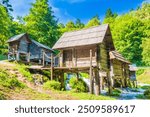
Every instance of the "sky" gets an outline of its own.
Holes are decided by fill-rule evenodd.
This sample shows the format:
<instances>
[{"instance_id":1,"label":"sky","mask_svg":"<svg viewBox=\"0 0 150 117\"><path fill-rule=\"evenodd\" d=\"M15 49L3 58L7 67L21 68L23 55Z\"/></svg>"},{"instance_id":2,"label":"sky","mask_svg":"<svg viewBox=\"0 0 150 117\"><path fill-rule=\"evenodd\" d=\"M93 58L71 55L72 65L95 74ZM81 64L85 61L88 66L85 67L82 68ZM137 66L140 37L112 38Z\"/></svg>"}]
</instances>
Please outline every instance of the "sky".
<instances>
[{"instance_id":1,"label":"sky","mask_svg":"<svg viewBox=\"0 0 150 117\"><path fill-rule=\"evenodd\" d=\"M146 2L150 2L150 0L49 0L49 4L54 12L54 15L58 18L60 23L65 23L71 20L74 21L78 18L83 22L86 23L93 17L98 14L101 21L103 20L107 9L110 8L111 8L112 11L119 14L120 15L124 13L128 12L132 9L136 9L139 5L140 7L142 3L146 1ZM18 16L24 16L28 14L31 7L31 3L33 3L36 1L34 0L10 0L10 2L12 5L14 12L13 10L12 14L15 18Z\"/></svg>"}]
</instances>

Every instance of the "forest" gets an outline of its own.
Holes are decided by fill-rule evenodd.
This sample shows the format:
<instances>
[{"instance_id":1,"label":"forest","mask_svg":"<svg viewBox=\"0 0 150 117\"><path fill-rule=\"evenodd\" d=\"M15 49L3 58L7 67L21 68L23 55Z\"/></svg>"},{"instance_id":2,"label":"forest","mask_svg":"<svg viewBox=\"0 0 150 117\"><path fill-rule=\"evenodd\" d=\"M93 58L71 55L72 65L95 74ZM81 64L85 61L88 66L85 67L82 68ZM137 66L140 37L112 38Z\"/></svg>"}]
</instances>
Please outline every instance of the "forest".
<instances>
[{"instance_id":1,"label":"forest","mask_svg":"<svg viewBox=\"0 0 150 117\"><path fill-rule=\"evenodd\" d=\"M54 44L64 32L77 30L85 28L88 28L92 26L96 26L102 24L109 24L111 29L112 34L115 47L120 53L132 63L137 65L138 66L149 66L150 64L150 3L144 3L136 9L132 9L128 12L121 15L117 14L118 13L113 13L111 9L108 9L105 14L105 19L104 17L103 22L100 17L96 14L91 19L90 17L88 23L84 23L79 19L77 17L76 21L70 21L65 24L59 22L59 20L55 15L55 14L52 9L52 7L48 4L48 0L36 0L32 5L30 9L29 14L23 17L19 16L18 15L17 20L14 20L13 16L10 14L13 12L13 8L9 1L10 0L2 0L2 2L0 2L0 59L7 55L8 51L7 46L7 40L11 37L18 34L26 32L27 33L34 39L50 47L52 47Z\"/></svg>"}]
</instances>

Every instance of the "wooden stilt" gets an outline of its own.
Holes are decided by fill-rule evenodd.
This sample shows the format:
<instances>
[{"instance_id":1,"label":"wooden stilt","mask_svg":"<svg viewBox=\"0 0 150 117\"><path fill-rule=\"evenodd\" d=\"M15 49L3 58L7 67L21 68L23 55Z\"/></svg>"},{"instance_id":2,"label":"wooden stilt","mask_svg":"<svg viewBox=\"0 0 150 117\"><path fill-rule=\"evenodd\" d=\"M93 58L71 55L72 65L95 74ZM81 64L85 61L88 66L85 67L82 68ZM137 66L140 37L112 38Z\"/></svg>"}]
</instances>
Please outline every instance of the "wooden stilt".
<instances>
[{"instance_id":1,"label":"wooden stilt","mask_svg":"<svg viewBox=\"0 0 150 117\"><path fill-rule=\"evenodd\" d=\"M110 72L108 70L107 74L108 84L108 92L111 96L112 92L112 85L110 76Z\"/></svg>"},{"instance_id":2,"label":"wooden stilt","mask_svg":"<svg viewBox=\"0 0 150 117\"><path fill-rule=\"evenodd\" d=\"M45 65L45 51L43 49L43 68Z\"/></svg>"},{"instance_id":3,"label":"wooden stilt","mask_svg":"<svg viewBox=\"0 0 150 117\"><path fill-rule=\"evenodd\" d=\"M100 70L98 76L99 80L99 84L100 90L99 88L101 94L102 88L102 77L100 73Z\"/></svg>"},{"instance_id":4,"label":"wooden stilt","mask_svg":"<svg viewBox=\"0 0 150 117\"><path fill-rule=\"evenodd\" d=\"M89 70L90 78L90 93L93 94L94 93L93 82L94 84L93 80L92 67L92 50L90 50L90 72Z\"/></svg>"},{"instance_id":5,"label":"wooden stilt","mask_svg":"<svg viewBox=\"0 0 150 117\"><path fill-rule=\"evenodd\" d=\"M19 61L19 52L17 50L16 55L16 60Z\"/></svg>"},{"instance_id":6,"label":"wooden stilt","mask_svg":"<svg viewBox=\"0 0 150 117\"><path fill-rule=\"evenodd\" d=\"M98 72L97 70L94 71L95 77L95 94L98 95L100 94L100 84Z\"/></svg>"},{"instance_id":7,"label":"wooden stilt","mask_svg":"<svg viewBox=\"0 0 150 117\"><path fill-rule=\"evenodd\" d=\"M79 73L78 72L76 73L77 79L79 79Z\"/></svg>"},{"instance_id":8,"label":"wooden stilt","mask_svg":"<svg viewBox=\"0 0 150 117\"><path fill-rule=\"evenodd\" d=\"M51 80L53 80L53 53L51 53Z\"/></svg>"},{"instance_id":9,"label":"wooden stilt","mask_svg":"<svg viewBox=\"0 0 150 117\"><path fill-rule=\"evenodd\" d=\"M61 89L64 89L65 88L64 79L64 71L62 70L60 77L61 85Z\"/></svg>"},{"instance_id":10,"label":"wooden stilt","mask_svg":"<svg viewBox=\"0 0 150 117\"><path fill-rule=\"evenodd\" d=\"M28 52L27 55L27 62L30 62L30 52Z\"/></svg>"}]
</instances>

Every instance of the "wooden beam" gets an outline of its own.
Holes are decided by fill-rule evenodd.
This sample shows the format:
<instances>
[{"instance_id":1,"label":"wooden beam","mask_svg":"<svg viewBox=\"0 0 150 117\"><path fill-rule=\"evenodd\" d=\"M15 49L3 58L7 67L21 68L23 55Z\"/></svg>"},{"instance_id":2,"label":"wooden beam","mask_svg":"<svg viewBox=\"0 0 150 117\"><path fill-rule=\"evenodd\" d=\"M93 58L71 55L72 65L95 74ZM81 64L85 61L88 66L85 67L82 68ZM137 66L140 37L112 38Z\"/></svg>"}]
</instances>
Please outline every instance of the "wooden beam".
<instances>
[{"instance_id":1,"label":"wooden beam","mask_svg":"<svg viewBox=\"0 0 150 117\"><path fill-rule=\"evenodd\" d=\"M16 59L18 62L20 58L19 57L20 53L19 55L19 51L17 51L16 54Z\"/></svg>"},{"instance_id":2,"label":"wooden beam","mask_svg":"<svg viewBox=\"0 0 150 117\"><path fill-rule=\"evenodd\" d=\"M28 52L27 55L27 62L30 62L30 52Z\"/></svg>"},{"instance_id":3,"label":"wooden beam","mask_svg":"<svg viewBox=\"0 0 150 117\"><path fill-rule=\"evenodd\" d=\"M61 85L61 89L64 89L65 88L64 79L64 71L62 69L60 77Z\"/></svg>"},{"instance_id":4,"label":"wooden beam","mask_svg":"<svg viewBox=\"0 0 150 117\"><path fill-rule=\"evenodd\" d=\"M98 95L100 94L100 83L99 79L98 70L94 70L95 78L95 94Z\"/></svg>"},{"instance_id":5,"label":"wooden beam","mask_svg":"<svg viewBox=\"0 0 150 117\"><path fill-rule=\"evenodd\" d=\"M108 86L108 92L110 96L112 93L112 85L110 75L110 71L108 69L107 74Z\"/></svg>"},{"instance_id":6,"label":"wooden beam","mask_svg":"<svg viewBox=\"0 0 150 117\"><path fill-rule=\"evenodd\" d=\"M60 55L60 61L59 59L60 64L59 62L60 67L63 67L63 50L61 50Z\"/></svg>"},{"instance_id":7,"label":"wooden beam","mask_svg":"<svg viewBox=\"0 0 150 117\"><path fill-rule=\"evenodd\" d=\"M92 49L90 49L90 72L89 70L90 78L90 93L93 94L94 92L93 84L94 85L93 79L93 75L92 70L93 72L92 67Z\"/></svg>"},{"instance_id":8,"label":"wooden beam","mask_svg":"<svg viewBox=\"0 0 150 117\"><path fill-rule=\"evenodd\" d=\"M43 68L45 65L45 51L43 49Z\"/></svg>"},{"instance_id":9,"label":"wooden beam","mask_svg":"<svg viewBox=\"0 0 150 117\"><path fill-rule=\"evenodd\" d=\"M53 53L51 53L51 80L53 80Z\"/></svg>"}]
</instances>

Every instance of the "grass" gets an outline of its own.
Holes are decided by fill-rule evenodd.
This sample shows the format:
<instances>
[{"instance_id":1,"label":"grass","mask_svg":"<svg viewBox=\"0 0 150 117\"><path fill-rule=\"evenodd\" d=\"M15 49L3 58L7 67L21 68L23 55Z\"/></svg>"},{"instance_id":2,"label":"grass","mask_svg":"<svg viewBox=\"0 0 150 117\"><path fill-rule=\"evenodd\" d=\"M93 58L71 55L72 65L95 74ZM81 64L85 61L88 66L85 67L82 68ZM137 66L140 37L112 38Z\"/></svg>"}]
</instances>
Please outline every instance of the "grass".
<instances>
[{"instance_id":1,"label":"grass","mask_svg":"<svg viewBox=\"0 0 150 117\"><path fill-rule=\"evenodd\" d=\"M63 93L68 94L69 94L74 97L80 100L115 100L115 98L110 96L105 96L101 95L97 96L93 94L83 93L77 93L70 91L68 91Z\"/></svg>"},{"instance_id":2,"label":"grass","mask_svg":"<svg viewBox=\"0 0 150 117\"><path fill-rule=\"evenodd\" d=\"M33 100L37 99L35 100L40 99L38 100L47 99L51 99L51 98L48 94L40 93L29 88L23 83L17 80L16 76L13 75L8 73L9 72L1 68L0 69L0 100L11 99L29 99Z\"/></svg>"},{"instance_id":3,"label":"grass","mask_svg":"<svg viewBox=\"0 0 150 117\"><path fill-rule=\"evenodd\" d=\"M113 100L117 99L110 96L105 96L101 95L97 96L93 94L83 93L78 93L70 91L63 91L47 90L54 93L46 94L45 92L47 91L41 93L26 86L26 84L24 84L25 86L20 85L20 86L18 85L20 82L16 80L16 78L15 77L17 76L13 76L15 79L15 80L9 81L8 83L12 85L3 85L4 83L2 79L0 85L0 99L4 100L5 99L9 100L9 99L13 100L11 99L21 100L19 99L28 100L41 100L64 99L69 99L86 100ZM33 75L27 70L25 65L14 63L12 63L14 68L10 68L13 69L18 70L20 73L29 78ZM4 75L6 79L7 80L11 78L13 74L9 74L8 68L7 64L6 67L4 64L4 68L6 69L1 68L5 71L0 75L2 76ZM0 72L2 71L0 68ZM12 86L14 87L9 87ZM1 77L0 78L1 80Z\"/></svg>"},{"instance_id":4,"label":"grass","mask_svg":"<svg viewBox=\"0 0 150 117\"><path fill-rule=\"evenodd\" d=\"M7 58L7 56L0 54L0 60L6 60Z\"/></svg>"},{"instance_id":5,"label":"grass","mask_svg":"<svg viewBox=\"0 0 150 117\"><path fill-rule=\"evenodd\" d=\"M148 84L150 84L150 69L145 69L143 73L137 76L137 78L138 82Z\"/></svg>"},{"instance_id":6,"label":"grass","mask_svg":"<svg viewBox=\"0 0 150 117\"><path fill-rule=\"evenodd\" d=\"M15 68L25 77L26 77L27 80L31 82L33 82L33 80L32 75L27 68L27 66L23 64L19 64L17 63Z\"/></svg>"}]
</instances>

